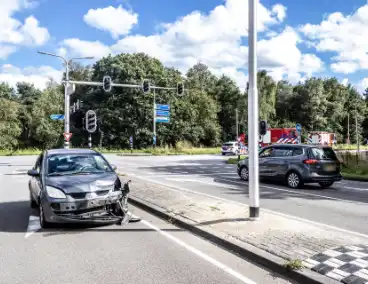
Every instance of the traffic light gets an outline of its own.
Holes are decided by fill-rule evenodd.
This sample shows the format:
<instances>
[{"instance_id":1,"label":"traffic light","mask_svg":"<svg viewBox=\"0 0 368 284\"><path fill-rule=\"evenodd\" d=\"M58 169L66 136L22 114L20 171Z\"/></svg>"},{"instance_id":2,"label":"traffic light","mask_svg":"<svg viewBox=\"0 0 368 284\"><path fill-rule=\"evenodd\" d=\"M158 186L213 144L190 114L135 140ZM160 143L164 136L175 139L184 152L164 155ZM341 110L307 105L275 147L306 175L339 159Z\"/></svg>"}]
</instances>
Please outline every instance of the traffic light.
<instances>
[{"instance_id":1,"label":"traffic light","mask_svg":"<svg viewBox=\"0 0 368 284\"><path fill-rule=\"evenodd\" d=\"M85 126L86 130L90 133L94 133L96 131L97 127L97 117L96 113L92 110L90 110L86 112L85 119Z\"/></svg>"},{"instance_id":2,"label":"traffic light","mask_svg":"<svg viewBox=\"0 0 368 284\"><path fill-rule=\"evenodd\" d=\"M111 90L112 85L111 78L110 76L104 76L103 79L103 88L105 92L110 92Z\"/></svg>"},{"instance_id":3,"label":"traffic light","mask_svg":"<svg viewBox=\"0 0 368 284\"><path fill-rule=\"evenodd\" d=\"M184 84L180 82L180 83L177 84L177 94L178 96L182 96L184 93Z\"/></svg>"},{"instance_id":4,"label":"traffic light","mask_svg":"<svg viewBox=\"0 0 368 284\"><path fill-rule=\"evenodd\" d=\"M260 135L266 135L268 127L267 122L263 120L260 122L260 130L259 128Z\"/></svg>"},{"instance_id":5,"label":"traffic light","mask_svg":"<svg viewBox=\"0 0 368 284\"><path fill-rule=\"evenodd\" d=\"M150 92L150 84L148 80L146 78L144 81L143 79L142 88L144 93L146 94Z\"/></svg>"}]
</instances>

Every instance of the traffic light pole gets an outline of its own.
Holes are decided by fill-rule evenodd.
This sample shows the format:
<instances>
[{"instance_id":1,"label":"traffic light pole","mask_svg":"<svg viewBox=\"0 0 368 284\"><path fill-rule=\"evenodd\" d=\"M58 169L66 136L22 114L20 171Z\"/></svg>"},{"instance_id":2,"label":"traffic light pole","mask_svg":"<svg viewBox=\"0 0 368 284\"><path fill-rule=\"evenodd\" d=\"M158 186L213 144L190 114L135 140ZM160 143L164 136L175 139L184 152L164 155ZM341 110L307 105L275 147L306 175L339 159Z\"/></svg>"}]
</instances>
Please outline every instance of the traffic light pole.
<instances>
[{"instance_id":1,"label":"traffic light pole","mask_svg":"<svg viewBox=\"0 0 368 284\"><path fill-rule=\"evenodd\" d=\"M91 150L92 147L92 137L90 132L89 134L88 141L88 145Z\"/></svg>"},{"instance_id":2,"label":"traffic light pole","mask_svg":"<svg viewBox=\"0 0 368 284\"><path fill-rule=\"evenodd\" d=\"M153 137L154 135L153 139L154 139L153 147L156 147L156 143L157 139L156 134L156 93L154 88L153 90Z\"/></svg>"}]
</instances>

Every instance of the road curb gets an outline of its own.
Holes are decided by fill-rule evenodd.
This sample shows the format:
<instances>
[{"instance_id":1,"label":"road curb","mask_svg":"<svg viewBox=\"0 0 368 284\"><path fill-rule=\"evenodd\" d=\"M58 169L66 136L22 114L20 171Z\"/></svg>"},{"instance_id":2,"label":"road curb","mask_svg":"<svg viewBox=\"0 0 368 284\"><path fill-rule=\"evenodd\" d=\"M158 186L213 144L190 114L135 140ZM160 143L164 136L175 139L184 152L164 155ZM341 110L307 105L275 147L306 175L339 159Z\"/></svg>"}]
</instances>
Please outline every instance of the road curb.
<instances>
[{"instance_id":1,"label":"road curb","mask_svg":"<svg viewBox=\"0 0 368 284\"><path fill-rule=\"evenodd\" d=\"M115 155L120 156L152 156L152 154L150 153L118 153Z\"/></svg>"},{"instance_id":2,"label":"road curb","mask_svg":"<svg viewBox=\"0 0 368 284\"><path fill-rule=\"evenodd\" d=\"M274 272L284 276L292 280L305 284L332 284L341 283L327 277L304 268L302 271L290 270L285 267L286 260L244 242L239 241L234 238L227 236L229 240L227 240L219 235L191 224L183 218L178 216L172 215L161 208L138 197L131 195L129 198L129 203L160 218L165 220L198 236L208 240L225 249L247 260L269 269Z\"/></svg>"}]
</instances>

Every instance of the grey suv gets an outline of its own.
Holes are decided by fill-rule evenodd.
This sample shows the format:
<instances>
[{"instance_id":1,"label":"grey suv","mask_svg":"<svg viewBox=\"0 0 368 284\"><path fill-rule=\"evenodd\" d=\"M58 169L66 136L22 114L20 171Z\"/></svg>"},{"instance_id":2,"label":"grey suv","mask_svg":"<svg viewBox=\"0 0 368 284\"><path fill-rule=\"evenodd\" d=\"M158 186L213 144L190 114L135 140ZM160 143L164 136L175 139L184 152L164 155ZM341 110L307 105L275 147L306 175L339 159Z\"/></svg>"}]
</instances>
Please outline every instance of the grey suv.
<instances>
[{"instance_id":1,"label":"grey suv","mask_svg":"<svg viewBox=\"0 0 368 284\"><path fill-rule=\"evenodd\" d=\"M330 186L335 182L341 180L340 163L334 151L331 147L325 146L307 145L303 144L295 145L278 145L265 146L259 153L259 176L263 179L273 179L285 181L290 188L300 188L306 183L318 183L322 188L326 188ZM247 181L249 177L249 173L248 169L249 163L248 157L238 163L237 173L242 179Z\"/></svg>"}]
</instances>

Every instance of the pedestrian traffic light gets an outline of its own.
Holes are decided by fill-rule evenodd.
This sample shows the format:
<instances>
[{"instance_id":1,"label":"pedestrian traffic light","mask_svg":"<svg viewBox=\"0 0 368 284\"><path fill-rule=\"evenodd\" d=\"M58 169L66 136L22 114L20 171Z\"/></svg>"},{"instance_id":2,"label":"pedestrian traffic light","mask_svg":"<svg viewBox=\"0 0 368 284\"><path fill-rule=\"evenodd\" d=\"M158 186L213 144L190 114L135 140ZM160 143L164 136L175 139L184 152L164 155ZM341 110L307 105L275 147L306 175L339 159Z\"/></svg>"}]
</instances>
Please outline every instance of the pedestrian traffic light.
<instances>
[{"instance_id":1,"label":"pedestrian traffic light","mask_svg":"<svg viewBox=\"0 0 368 284\"><path fill-rule=\"evenodd\" d=\"M149 80L145 79L144 81L143 79L142 86L143 92L146 94L150 92L150 84Z\"/></svg>"},{"instance_id":2,"label":"pedestrian traffic light","mask_svg":"<svg viewBox=\"0 0 368 284\"><path fill-rule=\"evenodd\" d=\"M177 83L177 94L178 96L182 96L184 93L184 85L181 81L180 83Z\"/></svg>"},{"instance_id":3,"label":"pedestrian traffic light","mask_svg":"<svg viewBox=\"0 0 368 284\"><path fill-rule=\"evenodd\" d=\"M111 78L110 76L104 76L103 79L103 88L105 92L110 92L111 90L112 85Z\"/></svg>"},{"instance_id":4,"label":"pedestrian traffic light","mask_svg":"<svg viewBox=\"0 0 368 284\"><path fill-rule=\"evenodd\" d=\"M263 121L260 122L260 130L259 128L260 135L266 135L268 127L267 122L263 120Z\"/></svg>"},{"instance_id":5,"label":"pedestrian traffic light","mask_svg":"<svg viewBox=\"0 0 368 284\"><path fill-rule=\"evenodd\" d=\"M85 119L85 126L86 130L90 133L94 133L96 131L97 127L97 117L96 113L92 110L90 110L86 112Z\"/></svg>"}]
</instances>

